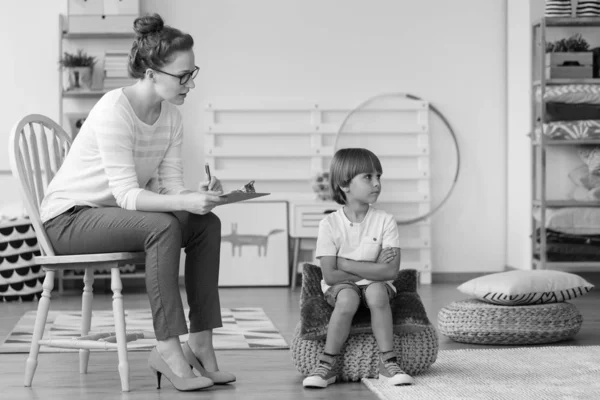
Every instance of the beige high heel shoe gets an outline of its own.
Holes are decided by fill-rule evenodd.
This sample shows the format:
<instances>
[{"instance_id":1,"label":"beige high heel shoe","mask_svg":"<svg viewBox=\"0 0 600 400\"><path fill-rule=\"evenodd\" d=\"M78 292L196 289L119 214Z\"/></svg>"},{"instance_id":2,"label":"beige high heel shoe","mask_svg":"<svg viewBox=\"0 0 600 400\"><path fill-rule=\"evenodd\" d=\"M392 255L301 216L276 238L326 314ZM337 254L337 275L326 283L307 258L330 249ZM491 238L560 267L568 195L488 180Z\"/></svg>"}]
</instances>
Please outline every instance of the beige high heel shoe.
<instances>
[{"instance_id":1,"label":"beige high heel shoe","mask_svg":"<svg viewBox=\"0 0 600 400\"><path fill-rule=\"evenodd\" d=\"M206 370L203 366L201 361L196 357L188 343L188 341L182 345L182 349L185 357L191 367L195 368L203 376L209 378L216 384L224 384L231 383L236 381L236 377L232 374L228 372L222 371L211 372Z\"/></svg>"},{"instance_id":2,"label":"beige high heel shoe","mask_svg":"<svg viewBox=\"0 0 600 400\"><path fill-rule=\"evenodd\" d=\"M159 354L155 347L151 352L148 361L149 367L156 373L157 379L157 389L161 389L161 378L163 374L173 385L178 391L192 391L207 388L214 385L212 380L206 377L184 378L177 376Z\"/></svg>"}]
</instances>

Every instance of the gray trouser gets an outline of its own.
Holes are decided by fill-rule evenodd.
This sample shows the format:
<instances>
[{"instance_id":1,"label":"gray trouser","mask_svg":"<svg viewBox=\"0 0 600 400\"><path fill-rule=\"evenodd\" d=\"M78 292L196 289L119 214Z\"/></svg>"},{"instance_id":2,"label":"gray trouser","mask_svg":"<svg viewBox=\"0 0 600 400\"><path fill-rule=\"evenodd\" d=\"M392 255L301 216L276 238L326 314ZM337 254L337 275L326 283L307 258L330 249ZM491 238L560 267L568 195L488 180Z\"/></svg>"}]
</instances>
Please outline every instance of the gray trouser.
<instances>
[{"instance_id":1,"label":"gray trouser","mask_svg":"<svg viewBox=\"0 0 600 400\"><path fill-rule=\"evenodd\" d=\"M189 307L190 332L197 332L222 327L218 288L221 236L220 219L215 214L198 215L185 212L170 213L131 211L116 207L98 208L77 206L43 224L56 253L60 255L117 252L146 252L145 268L147 293L149 297L156 337L160 340L188 333L182 301L179 291L179 271L180 251L183 246L186 252L185 275L185 285Z\"/></svg>"}]
</instances>

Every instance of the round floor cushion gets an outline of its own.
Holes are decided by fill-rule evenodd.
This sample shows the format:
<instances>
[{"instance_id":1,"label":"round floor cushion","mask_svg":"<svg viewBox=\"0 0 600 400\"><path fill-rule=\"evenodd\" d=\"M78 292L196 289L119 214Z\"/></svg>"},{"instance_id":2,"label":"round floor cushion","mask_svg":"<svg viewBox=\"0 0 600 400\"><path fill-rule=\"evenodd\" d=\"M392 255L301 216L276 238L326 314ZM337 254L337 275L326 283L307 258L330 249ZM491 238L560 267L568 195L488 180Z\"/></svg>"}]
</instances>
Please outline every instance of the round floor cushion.
<instances>
[{"instance_id":1,"label":"round floor cushion","mask_svg":"<svg viewBox=\"0 0 600 400\"><path fill-rule=\"evenodd\" d=\"M341 354L337 367L337 379L343 381L357 381L363 378L373 378L378 376L379 352L375 339L372 334L352 334L348 339L340 354ZM422 332L399 335L394 335L394 348L397 353L400 367L410 375L416 375L428 369L436 361L438 350L438 337L434 326L430 325ZM320 355L324 352L325 340L307 340L300 337L300 324L298 324L293 336L291 346L292 359L299 372L306 376L313 370L317 363Z\"/></svg>"},{"instance_id":2,"label":"round floor cushion","mask_svg":"<svg viewBox=\"0 0 600 400\"><path fill-rule=\"evenodd\" d=\"M535 305L513 306L504 306L491 304L475 299L469 299L452 303L441 309L438 315L438 328L441 333L458 342L477 344L494 344L513 345L551 343L568 339L577 334L581 327L583 320L581 315L574 305L565 302Z\"/></svg>"}]
</instances>

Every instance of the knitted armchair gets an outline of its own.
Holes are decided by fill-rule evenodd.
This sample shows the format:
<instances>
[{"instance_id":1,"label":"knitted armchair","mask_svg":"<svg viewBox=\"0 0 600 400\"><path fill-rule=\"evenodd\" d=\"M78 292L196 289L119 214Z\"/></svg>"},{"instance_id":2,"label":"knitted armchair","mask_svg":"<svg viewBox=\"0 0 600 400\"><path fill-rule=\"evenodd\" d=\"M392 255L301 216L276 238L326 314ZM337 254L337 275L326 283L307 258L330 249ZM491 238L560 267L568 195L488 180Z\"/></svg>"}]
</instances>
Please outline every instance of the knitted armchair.
<instances>
[{"instance_id":1,"label":"knitted armchair","mask_svg":"<svg viewBox=\"0 0 600 400\"><path fill-rule=\"evenodd\" d=\"M436 361L438 349L438 337L435 329L427 317L424 307L416 290L418 273L414 270L400 270L393 283L397 290L397 296L392 300L391 305L393 318L394 348L397 353L400 367L409 374L415 375L429 368ZM319 267L309 264L304 264L300 308L301 318L295 330L291 345L292 360L301 374L308 375L317 364L319 355L324 352L327 325L333 309L325 300L320 285L322 275ZM378 375L379 351L370 326L370 314L367 308L360 307L353 320L349 337L341 351L337 374L338 381L356 381L362 378L374 377Z\"/></svg>"}]
</instances>

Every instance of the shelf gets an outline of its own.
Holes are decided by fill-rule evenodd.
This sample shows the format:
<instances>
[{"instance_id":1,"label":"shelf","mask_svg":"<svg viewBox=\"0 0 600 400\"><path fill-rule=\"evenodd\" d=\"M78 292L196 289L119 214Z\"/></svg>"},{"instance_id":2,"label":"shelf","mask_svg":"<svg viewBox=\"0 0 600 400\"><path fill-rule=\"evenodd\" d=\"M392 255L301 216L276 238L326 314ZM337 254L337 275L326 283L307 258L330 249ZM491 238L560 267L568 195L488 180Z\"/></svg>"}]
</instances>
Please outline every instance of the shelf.
<instances>
[{"instance_id":1,"label":"shelf","mask_svg":"<svg viewBox=\"0 0 600 400\"><path fill-rule=\"evenodd\" d=\"M544 21L547 27L595 27L600 26L600 18L596 17L576 17L578 18L570 17L545 17L535 21L533 24L534 27L540 26L542 21Z\"/></svg>"},{"instance_id":2,"label":"shelf","mask_svg":"<svg viewBox=\"0 0 600 400\"><path fill-rule=\"evenodd\" d=\"M546 85L565 85L569 84L573 85L582 84L596 84L600 85L600 78L563 78L561 79L546 79L545 82ZM541 86L541 80L537 80L533 82L533 86Z\"/></svg>"},{"instance_id":3,"label":"shelf","mask_svg":"<svg viewBox=\"0 0 600 400\"><path fill-rule=\"evenodd\" d=\"M600 202L587 202L572 200L546 200L545 203L546 207L600 207ZM533 206L541 206L541 200L533 200Z\"/></svg>"},{"instance_id":4,"label":"shelf","mask_svg":"<svg viewBox=\"0 0 600 400\"><path fill-rule=\"evenodd\" d=\"M121 273L120 275L121 279L143 278L145 277L145 273ZM84 276L84 274L80 274L82 275L63 275L63 280L83 280ZM108 274L95 274L93 279L110 279L112 275Z\"/></svg>"},{"instance_id":5,"label":"shelf","mask_svg":"<svg viewBox=\"0 0 600 400\"><path fill-rule=\"evenodd\" d=\"M123 33L109 32L99 32L79 33L75 33L63 32L62 38L65 39L131 39L131 40L135 39L135 34L132 32Z\"/></svg>"},{"instance_id":6,"label":"shelf","mask_svg":"<svg viewBox=\"0 0 600 400\"><path fill-rule=\"evenodd\" d=\"M65 98L92 98L99 97L107 93L107 91L105 90L84 90L78 91L74 90L72 91L63 91L62 96Z\"/></svg>"},{"instance_id":7,"label":"shelf","mask_svg":"<svg viewBox=\"0 0 600 400\"><path fill-rule=\"evenodd\" d=\"M582 268L580 269L600 268L600 262L584 261L562 262L556 262L546 261L545 265L547 269L577 269ZM541 262L538 258L534 258L533 262L536 266L540 266Z\"/></svg>"},{"instance_id":8,"label":"shelf","mask_svg":"<svg viewBox=\"0 0 600 400\"><path fill-rule=\"evenodd\" d=\"M572 140L568 139L549 139L544 141L544 146L567 146L590 145L600 145L600 139L581 139L577 140L577 139ZM541 141L537 140L532 142L534 146L541 146Z\"/></svg>"}]
</instances>

